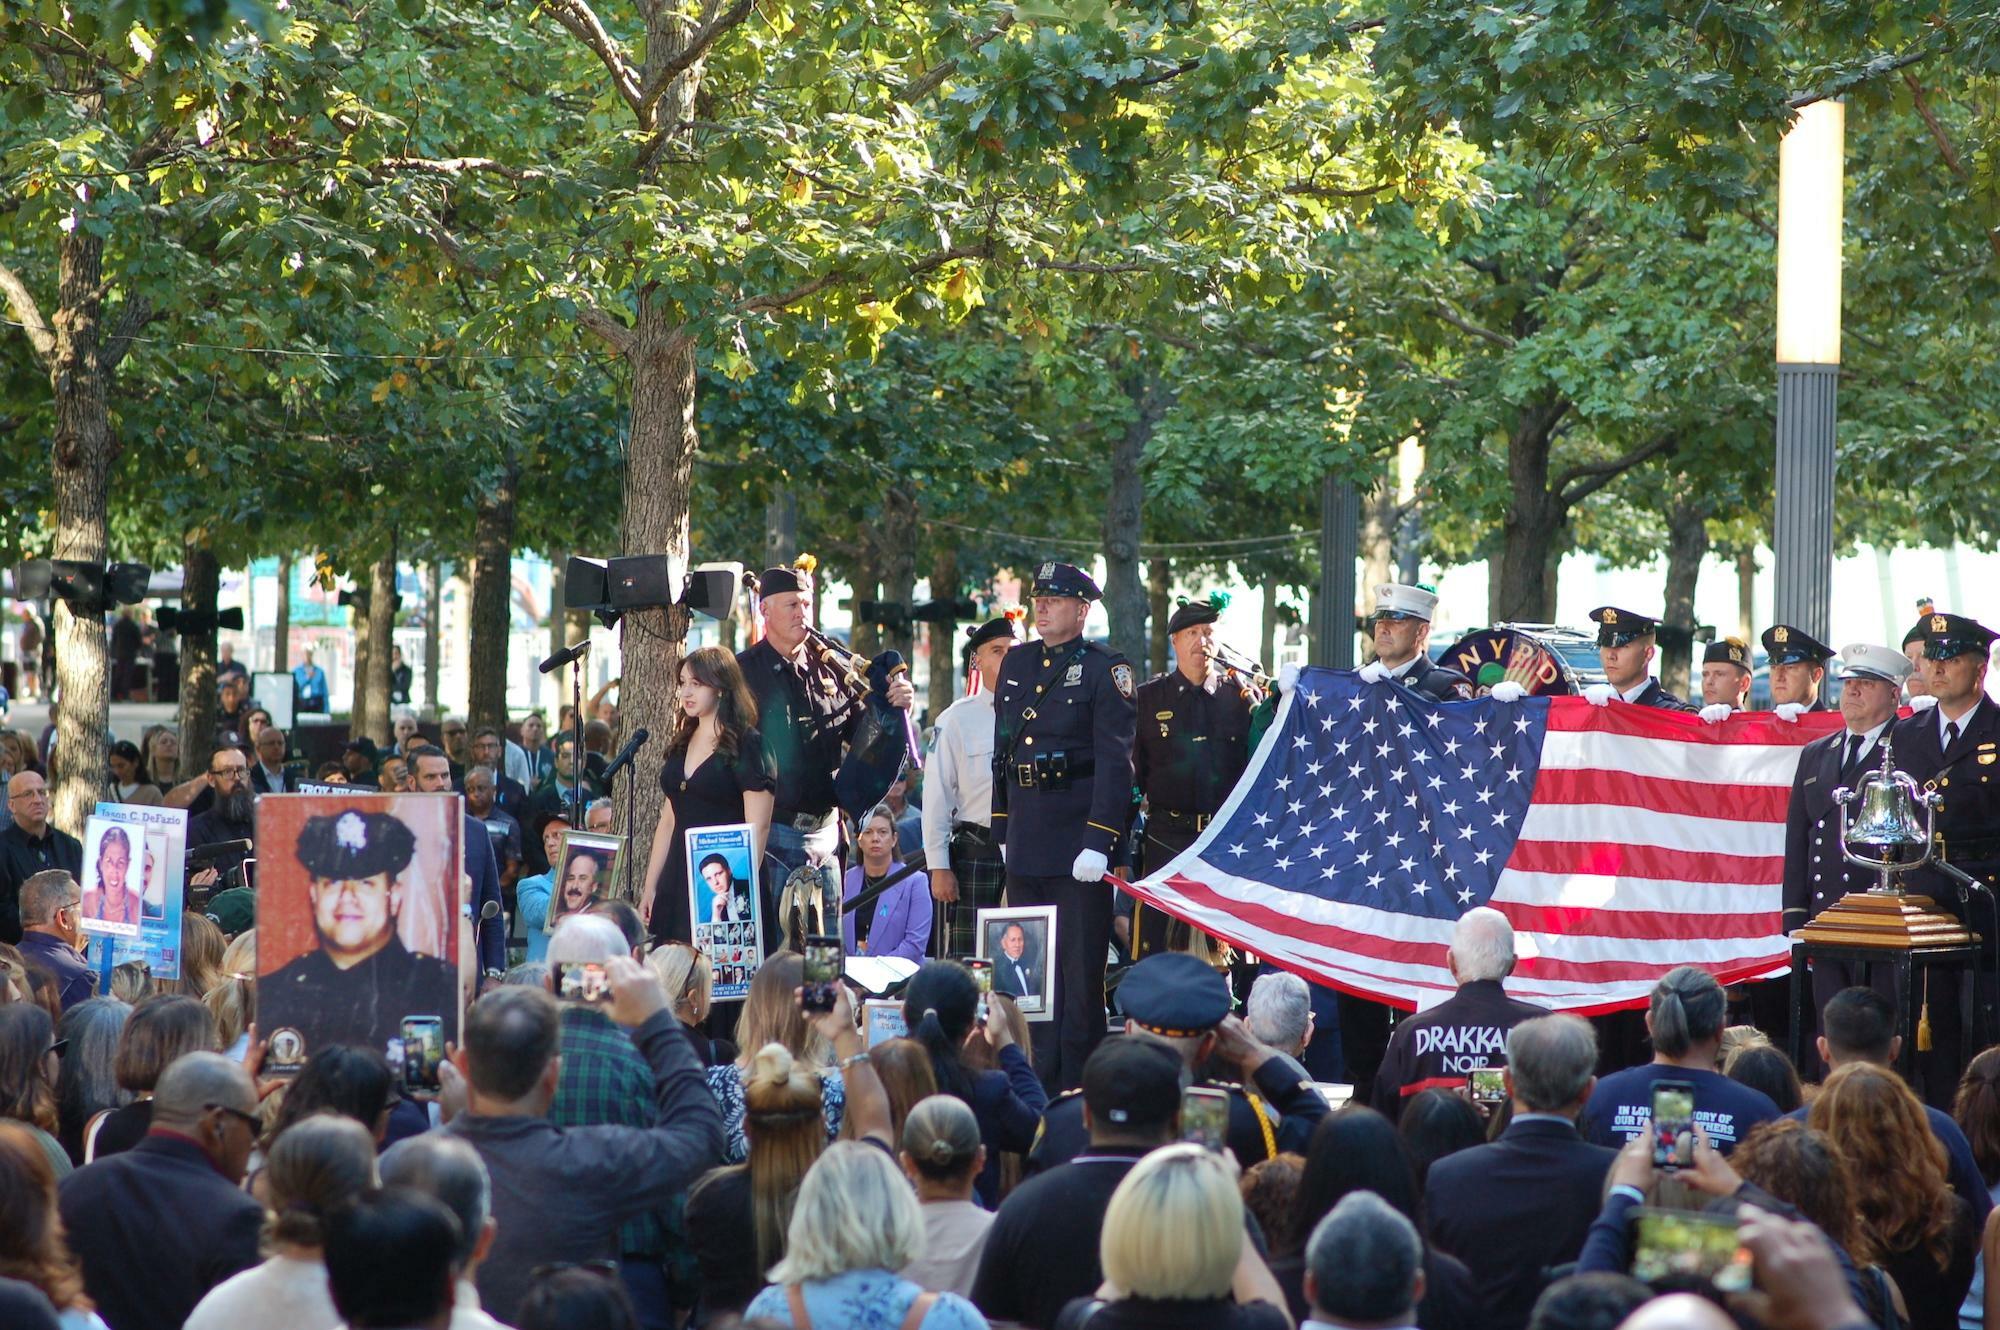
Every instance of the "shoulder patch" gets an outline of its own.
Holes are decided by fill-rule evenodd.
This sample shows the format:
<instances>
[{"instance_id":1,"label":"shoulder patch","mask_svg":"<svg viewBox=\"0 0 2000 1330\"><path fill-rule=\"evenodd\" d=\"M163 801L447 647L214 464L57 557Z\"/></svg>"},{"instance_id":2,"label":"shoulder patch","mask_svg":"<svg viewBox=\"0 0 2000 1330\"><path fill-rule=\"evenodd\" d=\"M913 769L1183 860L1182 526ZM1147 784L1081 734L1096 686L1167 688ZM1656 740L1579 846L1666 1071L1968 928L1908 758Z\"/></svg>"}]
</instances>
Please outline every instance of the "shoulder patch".
<instances>
[{"instance_id":1,"label":"shoulder patch","mask_svg":"<svg viewBox=\"0 0 2000 1330\"><path fill-rule=\"evenodd\" d=\"M1134 695L1133 670L1129 664L1121 662L1111 667L1111 679L1118 690L1126 699L1131 699Z\"/></svg>"}]
</instances>

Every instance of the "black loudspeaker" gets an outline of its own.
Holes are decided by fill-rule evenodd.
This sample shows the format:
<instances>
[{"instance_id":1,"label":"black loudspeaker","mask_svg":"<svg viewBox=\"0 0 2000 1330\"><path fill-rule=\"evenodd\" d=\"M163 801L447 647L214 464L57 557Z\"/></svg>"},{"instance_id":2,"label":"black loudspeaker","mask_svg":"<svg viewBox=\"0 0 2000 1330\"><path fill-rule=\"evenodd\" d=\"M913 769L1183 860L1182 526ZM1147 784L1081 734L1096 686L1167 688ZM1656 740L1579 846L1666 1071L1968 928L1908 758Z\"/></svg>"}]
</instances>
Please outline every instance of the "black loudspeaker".
<instances>
[{"instance_id":1,"label":"black loudspeaker","mask_svg":"<svg viewBox=\"0 0 2000 1330\"><path fill-rule=\"evenodd\" d=\"M584 611L611 607L607 592L607 568L604 561L577 556L568 558L565 573L565 601L568 609Z\"/></svg>"},{"instance_id":2,"label":"black loudspeaker","mask_svg":"<svg viewBox=\"0 0 2000 1330\"><path fill-rule=\"evenodd\" d=\"M737 590L741 583L744 570L742 563L728 562L699 564L690 572L682 602L686 608L718 620L727 620L735 614Z\"/></svg>"},{"instance_id":3,"label":"black loudspeaker","mask_svg":"<svg viewBox=\"0 0 2000 1330\"><path fill-rule=\"evenodd\" d=\"M662 554L612 558L607 565L607 588L610 608L620 611L665 608L679 601L682 588L681 570L671 556Z\"/></svg>"}]
</instances>

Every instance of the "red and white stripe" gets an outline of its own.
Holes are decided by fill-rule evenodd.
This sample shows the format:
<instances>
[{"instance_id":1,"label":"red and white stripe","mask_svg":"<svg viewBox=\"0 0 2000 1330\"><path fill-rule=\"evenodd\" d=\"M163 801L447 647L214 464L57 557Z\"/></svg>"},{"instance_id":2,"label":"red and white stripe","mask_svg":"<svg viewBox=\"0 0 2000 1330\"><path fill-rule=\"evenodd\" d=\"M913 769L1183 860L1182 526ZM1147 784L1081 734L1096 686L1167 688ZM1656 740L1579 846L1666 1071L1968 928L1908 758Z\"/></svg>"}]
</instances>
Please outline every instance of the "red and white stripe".
<instances>
[{"instance_id":1,"label":"red and white stripe","mask_svg":"<svg viewBox=\"0 0 2000 1330\"><path fill-rule=\"evenodd\" d=\"M1520 962L1508 985L1510 995L1558 1010L1591 1014L1640 1004L1660 975L1680 964L1700 965L1726 983L1787 973L1790 949L1780 925L1786 807L1802 745L1841 727L1838 713L1810 713L1793 724L1756 712L1708 726L1695 716L1617 703L1601 708L1564 696L1551 700L1539 771L1524 826L1489 903L1513 921ZM1455 989L1445 959L1453 923L1320 899L1237 876L1204 854L1255 781L1246 778L1195 846L1130 890L1153 905L1316 981L1407 1008L1429 1004ZM1282 708L1249 768L1256 772L1286 719Z\"/></svg>"}]
</instances>

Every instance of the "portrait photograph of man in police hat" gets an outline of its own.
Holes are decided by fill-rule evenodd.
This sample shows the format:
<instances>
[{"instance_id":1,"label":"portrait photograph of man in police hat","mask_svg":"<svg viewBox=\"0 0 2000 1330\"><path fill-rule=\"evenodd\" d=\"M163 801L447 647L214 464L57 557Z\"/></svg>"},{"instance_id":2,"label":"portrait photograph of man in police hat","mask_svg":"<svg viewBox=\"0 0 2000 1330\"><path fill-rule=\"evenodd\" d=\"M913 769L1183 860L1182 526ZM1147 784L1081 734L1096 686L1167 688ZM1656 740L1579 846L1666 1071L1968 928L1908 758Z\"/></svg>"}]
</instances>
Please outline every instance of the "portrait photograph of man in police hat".
<instances>
[{"instance_id":1,"label":"portrait photograph of man in police hat","mask_svg":"<svg viewBox=\"0 0 2000 1330\"><path fill-rule=\"evenodd\" d=\"M458 962L462 892L462 817L455 796L421 795L270 795L258 800L259 885L257 998L260 1027L271 1041L270 1072L291 1071L318 1049L337 1042L385 1050L400 1046L408 1023L457 1041L461 1001Z\"/></svg>"}]
</instances>

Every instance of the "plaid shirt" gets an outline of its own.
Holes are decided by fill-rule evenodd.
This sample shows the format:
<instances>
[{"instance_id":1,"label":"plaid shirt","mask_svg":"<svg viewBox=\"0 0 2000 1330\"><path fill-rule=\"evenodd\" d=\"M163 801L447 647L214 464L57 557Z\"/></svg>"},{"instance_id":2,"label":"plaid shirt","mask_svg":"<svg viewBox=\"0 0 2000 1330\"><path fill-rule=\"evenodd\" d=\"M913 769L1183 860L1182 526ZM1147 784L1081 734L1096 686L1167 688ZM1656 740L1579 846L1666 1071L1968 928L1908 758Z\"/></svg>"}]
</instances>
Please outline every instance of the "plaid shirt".
<instances>
[{"instance_id":1,"label":"plaid shirt","mask_svg":"<svg viewBox=\"0 0 2000 1330\"><path fill-rule=\"evenodd\" d=\"M565 1128L605 1124L652 1128L658 1121L651 1068L624 1031L599 1010L567 1002L562 1006L560 1046L562 1064L557 1092L548 1114L549 1121ZM629 1221L620 1230L621 1254L658 1259L665 1247L662 1218L657 1213Z\"/></svg>"}]
</instances>

